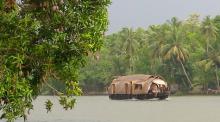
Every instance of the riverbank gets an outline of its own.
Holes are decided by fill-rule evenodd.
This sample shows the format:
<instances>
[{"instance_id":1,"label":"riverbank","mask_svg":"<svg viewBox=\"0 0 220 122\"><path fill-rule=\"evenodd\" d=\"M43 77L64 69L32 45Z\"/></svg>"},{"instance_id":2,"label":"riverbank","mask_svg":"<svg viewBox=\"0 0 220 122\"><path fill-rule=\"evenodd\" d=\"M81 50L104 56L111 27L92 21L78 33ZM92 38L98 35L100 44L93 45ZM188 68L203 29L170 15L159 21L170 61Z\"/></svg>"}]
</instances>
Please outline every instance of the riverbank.
<instances>
[{"instance_id":1,"label":"riverbank","mask_svg":"<svg viewBox=\"0 0 220 122\"><path fill-rule=\"evenodd\" d=\"M202 92L187 92L177 91L179 92L171 93L170 96L220 96L220 93L215 93L217 94L213 93L207 93L209 94ZM108 93L106 92L87 92L89 93L85 93L81 96L108 96Z\"/></svg>"},{"instance_id":2,"label":"riverbank","mask_svg":"<svg viewBox=\"0 0 220 122\"><path fill-rule=\"evenodd\" d=\"M196 91L197 92L193 91L178 91L174 93L169 94L171 95L169 96L220 96L220 95L219 91L218 93L211 93L199 91L200 92ZM92 91L94 92L82 92L84 93L80 96L108 96L108 93L106 92L96 92ZM42 94L40 95L47 96L52 96L55 94Z\"/></svg>"}]
</instances>

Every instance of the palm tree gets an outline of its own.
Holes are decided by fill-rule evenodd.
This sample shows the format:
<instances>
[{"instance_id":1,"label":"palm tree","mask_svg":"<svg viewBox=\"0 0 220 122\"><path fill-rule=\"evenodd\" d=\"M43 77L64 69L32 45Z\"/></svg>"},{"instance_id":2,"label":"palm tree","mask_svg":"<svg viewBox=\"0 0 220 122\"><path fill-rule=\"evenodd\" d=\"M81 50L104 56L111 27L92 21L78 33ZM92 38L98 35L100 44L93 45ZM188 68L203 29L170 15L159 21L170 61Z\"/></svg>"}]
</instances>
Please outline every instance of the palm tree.
<instances>
[{"instance_id":1,"label":"palm tree","mask_svg":"<svg viewBox=\"0 0 220 122\"><path fill-rule=\"evenodd\" d=\"M115 75L125 75L125 66L121 64L125 63L123 62L122 62L123 57L123 53L121 49L122 49L123 45L121 41L121 37L120 39L119 34L113 34L108 36L107 37L105 43L105 47L107 47L107 52L109 56L109 60L112 60L113 71L111 72Z\"/></svg>"},{"instance_id":2,"label":"palm tree","mask_svg":"<svg viewBox=\"0 0 220 122\"><path fill-rule=\"evenodd\" d=\"M215 74L214 74L216 78L216 85L217 89L220 89L219 76L220 59L220 54L219 50L212 50L209 54L207 58L198 62L197 64L200 66L203 66L205 71L211 70L215 72Z\"/></svg>"},{"instance_id":3,"label":"palm tree","mask_svg":"<svg viewBox=\"0 0 220 122\"><path fill-rule=\"evenodd\" d=\"M133 73L134 69L134 63L135 55L138 44L135 38L135 34L131 28L122 28L124 29L120 32L120 36L123 43L123 48L125 52L124 52L126 56L126 57L128 60L129 69L129 73Z\"/></svg>"},{"instance_id":4,"label":"palm tree","mask_svg":"<svg viewBox=\"0 0 220 122\"><path fill-rule=\"evenodd\" d=\"M218 30L213 21L210 17L211 16L205 16L207 17L203 20L202 25L202 26L201 30L202 28L202 33L204 36L206 47L206 53L208 56L209 50L209 49L211 46L210 41L214 41L216 40L217 32Z\"/></svg>"},{"instance_id":5,"label":"palm tree","mask_svg":"<svg viewBox=\"0 0 220 122\"><path fill-rule=\"evenodd\" d=\"M198 14L191 14L184 23L186 26L187 27L188 27L190 32L194 32L197 31L197 28L200 27L200 17L199 19L200 15Z\"/></svg>"},{"instance_id":6,"label":"palm tree","mask_svg":"<svg viewBox=\"0 0 220 122\"><path fill-rule=\"evenodd\" d=\"M170 27L169 32L167 35L166 43L165 44L162 48L163 60L168 60L173 62L173 63L177 62L180 63L181 66L184 74L187 80L190 87L191 89L192 87L192 83L189 77L185 68L184 63L188 60L189 56L188 48L184 42L185 42L185 37L182 29L181 28L181 22L177 20L178 19L174 17L174 18L170 19L172 20L168 22Z\"/></svg>"},{"instance_id":7,"label":"palm tree","mask_svg":"<svg viewBox=\"0 0 220 122\"><path fill-rule=\"evenodd\" d=\"M166 35L167 29L166 31L167 27L166 29L167 25L165 24L161 26L157 25L150 26L148 31L147 32L147 37L149 45L152 50L152 57L155 58L155 57L159 58L160 62L161 60L161 50L165 43L166 39Z\"/></svg>"}]
</instances>

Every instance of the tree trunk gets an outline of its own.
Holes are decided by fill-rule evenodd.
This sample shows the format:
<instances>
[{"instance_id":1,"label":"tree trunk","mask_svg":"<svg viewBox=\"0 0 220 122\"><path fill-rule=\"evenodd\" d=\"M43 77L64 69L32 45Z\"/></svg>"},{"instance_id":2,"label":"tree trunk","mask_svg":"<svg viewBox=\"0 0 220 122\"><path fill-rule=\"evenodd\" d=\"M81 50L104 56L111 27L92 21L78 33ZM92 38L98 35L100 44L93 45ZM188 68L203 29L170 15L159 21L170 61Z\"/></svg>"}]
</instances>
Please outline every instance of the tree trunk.
<instances>
[{"instance_id":1,"label":"tree trunk","mask_svg":"<svg viewBox=\"0 0 220 122\"><path fill-rule=\"evenodd\" d=\"M188 75L183 64L181 60L180 61L181 65L184 73L190 86L191 89L192 87L192 83L188 76Z\"/></svg>"},{"instance_id":2,"label":"tree trunk","mask_svg":"<svg viewBox=\"0 0 220 122\"><path fill-rule=\"evenodd\" d=\"M206 53L208 57L209 47L209 36L206 41Z\"/></svg>"},{"instance_id":3,"label":"tree trunk","mask_svg":"<svg viewBox=\"0 0 220 122\"><path fill-rule=\"evenodd\" d=\"M215 66L215 71L216 69L215 74L216 72L216 77L217 89L220 89L219 86L219 81L218 72L218 68L219 67Z\"/></svg>"},{"instance_id":4,"label":"tree trunk","mask_svg":"<svg viewBox=\"0 0 220 122\"><path fill-rule=\"evenodd\" d=\"M131 61L131 57L129 57L129 74L131 74L132 70Z\"/></svg>"},{"instance_id":5,"label":"tree trunk","mask_svg":"<svg viewBox=\"0 0 220 122\"><path fill-rule=\"evenodd\" d=\"M209 49L208 46L208 42L206 45L206 55L208 56Z\"/></svg>"}]
</instances>

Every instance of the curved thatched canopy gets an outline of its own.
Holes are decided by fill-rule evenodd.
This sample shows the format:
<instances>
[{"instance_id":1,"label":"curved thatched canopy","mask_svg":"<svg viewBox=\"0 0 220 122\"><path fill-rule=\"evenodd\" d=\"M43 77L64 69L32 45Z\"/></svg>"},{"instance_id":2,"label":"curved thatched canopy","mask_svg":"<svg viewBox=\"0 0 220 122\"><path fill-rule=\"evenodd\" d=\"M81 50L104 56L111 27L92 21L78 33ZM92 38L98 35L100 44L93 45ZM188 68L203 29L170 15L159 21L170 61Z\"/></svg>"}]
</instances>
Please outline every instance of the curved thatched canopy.
<instances>
[{"instance_id":1,"label":"curved thatched canopy","mask_svg":"<svg viewBox=\"0 0 220 122\"><path fill-rule=\"evenodd\" d=\"M136 83L146 81L150 80L148 81L151 81L153 79L163 79L159 76L149 75L140 74L136 74L136 75L120 76L118 77L112 81L112 83L123 82L131 82L131 81Z\"/></svg>"}]
</instances>

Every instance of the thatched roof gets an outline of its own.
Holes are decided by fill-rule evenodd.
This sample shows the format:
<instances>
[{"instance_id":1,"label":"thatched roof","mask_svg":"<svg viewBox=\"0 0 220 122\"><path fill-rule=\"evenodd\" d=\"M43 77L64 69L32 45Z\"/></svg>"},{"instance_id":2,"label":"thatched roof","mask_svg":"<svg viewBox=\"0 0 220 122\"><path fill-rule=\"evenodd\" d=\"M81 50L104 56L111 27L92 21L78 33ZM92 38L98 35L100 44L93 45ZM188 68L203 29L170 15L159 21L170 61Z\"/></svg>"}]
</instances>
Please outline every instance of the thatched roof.
<instances>
[{"instance_id":1,"label":"thatched roof","mask_svg":"<svg viewBox=\"0 0 220 122\"><path fill-rule=\"evenodd\" d=\"M126 82L135 81L140 82L138 81L142 82L140 81L146 81L151 78L155 78L156 76L151 75L137 74L135 75L121 76L120 76L112 81L114 82L112 83L117 82Z\"/></svg>"}]
</instances>

